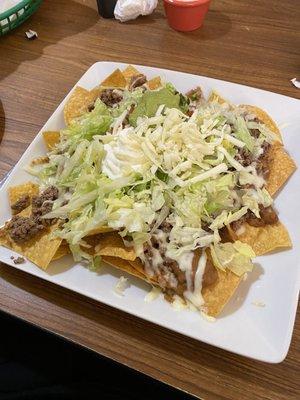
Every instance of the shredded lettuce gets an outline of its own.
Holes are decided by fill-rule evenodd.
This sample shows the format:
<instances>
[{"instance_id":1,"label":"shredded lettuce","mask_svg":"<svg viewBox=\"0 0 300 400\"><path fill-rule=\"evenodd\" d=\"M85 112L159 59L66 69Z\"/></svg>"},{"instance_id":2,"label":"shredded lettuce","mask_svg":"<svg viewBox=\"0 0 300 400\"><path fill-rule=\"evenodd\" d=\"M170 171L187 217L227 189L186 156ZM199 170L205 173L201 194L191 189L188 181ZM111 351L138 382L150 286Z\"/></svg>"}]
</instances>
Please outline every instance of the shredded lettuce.
<instances>
[{"instance_id":1,"label":"shredded lettuce","mask_svg":"<svg viewBox=\"0 0 300 400\"><path fill-rule=\"evenodd\" d=\"M145 92L143 88L123 92L123 100L113 107L108 107L98 99L93 110L77 119L67 128L61 131L61 141L49 154L49 162L41 166L32 166L28 169L39 178L42 188L54 184L59 190L59 198L54 202L52 211L45 217L60 218L64 223L55 234L68 241L75 260L87 260L93 268L101 261L89 255L83 240L94 229L104 226L117 230L134 245L137 255L142 253L144 244L155 230L166 220L172 227L166 248L166 255L177 260L194 249L210 246L215 265L222 270L228 268L238 275L250 270L252 254L249 249L237 242L233 244L220 243L219 229L238 220L250 210L258 217L261 206L267 207L272 204L272 198L264 187L264 179L256 173L255 166L244 167L235 157L238 150L245 147L253 156L261 154L263 140L271 140L272 136L265 127L258 123L261 134L259 138L251 137L250 130L254 122L245 121L243 109L231 107L226 104L204 102L195 109L191 118L186 113L190 102L170 84L166 84L162 89Z\"/></svg>"},{"instance_id":2,"label":"shredded lettuce","mask_svg":"<svg viewBox=\"0 0 300 400\"><path fill-rule=\"evenodd\" d=\"M246 244L239 241L232 243L220 243L211 245L210 248L213 262L215 266L219 269L223 271L229 270L238 276L241 276L246 273L252 271L253 265L251 259L255 257L255 254L250 246Z\"/></svg>"}]
</instances>

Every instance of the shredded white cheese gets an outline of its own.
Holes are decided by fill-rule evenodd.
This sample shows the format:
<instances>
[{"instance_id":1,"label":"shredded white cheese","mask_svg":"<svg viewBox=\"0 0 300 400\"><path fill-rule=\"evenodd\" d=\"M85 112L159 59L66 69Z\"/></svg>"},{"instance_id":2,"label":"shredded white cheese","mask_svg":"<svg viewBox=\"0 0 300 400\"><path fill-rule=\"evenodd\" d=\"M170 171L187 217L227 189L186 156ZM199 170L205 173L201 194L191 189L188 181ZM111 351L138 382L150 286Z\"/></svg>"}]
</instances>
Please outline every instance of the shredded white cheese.
<instances>
[{"instance_id":1,"label":"shredded white cheese","mask_svg":"<svg viewBox=\"0 0 300 400\"><path fill-rule=\"evenodd\" d=\"M151 291L145 296L144 301L147 303L149 303L153 301L158 298L161 292L161 289L157 287L152 287Z\"/></svg>"},{"instance_id":2,"label":"shredded white cheese","mask_svg":"<svg viewBox=\"0 0 300 400\"><path fill-rule=\"evenodd\" d=\"M123 276L121 276L118 281L114 288L114 292L118 295L120 296L124 296L124 291L131 286L130 285L128 278L126 278Z\"/></svg>"}]
</instances>

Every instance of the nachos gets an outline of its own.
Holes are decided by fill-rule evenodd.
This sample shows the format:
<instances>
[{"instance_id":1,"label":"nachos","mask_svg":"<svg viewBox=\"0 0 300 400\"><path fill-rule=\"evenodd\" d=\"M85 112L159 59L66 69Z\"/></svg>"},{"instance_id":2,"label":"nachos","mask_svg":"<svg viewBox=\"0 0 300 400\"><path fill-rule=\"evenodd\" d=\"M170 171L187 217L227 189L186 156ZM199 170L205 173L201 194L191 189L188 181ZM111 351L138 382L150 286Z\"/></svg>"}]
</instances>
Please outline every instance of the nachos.
<instances>
[{"instance_id":1,"label":"nachos","mask_svg":"<svg viewBox=\"0 0 300 400\"><path fill-rule=\"evenodd\" d=\"M37 184L30 183L9 189L13 217L0 231L0 244L15 250L45 270L52 261L71 253L76 261L83 261L95 268L104 261L159 287L171 303L177 297L212 316L219 314L245 275L253 270L253 257L292 246L288 232L281 222L274 206L273 198L295 169L295 164L284 149L279 131L276 125L264 111L252 106L231 104L214 92L205 100L200 87L194 88L187 93L181 93L171 84L156 76L150 80L131 65L123 71L117 69L93 90L76 87L64 107L66 127L59 132L48 131L42 134L48 151L47 156L32 162L26 170L35 177Z\"/></svg>"}]
</instances>

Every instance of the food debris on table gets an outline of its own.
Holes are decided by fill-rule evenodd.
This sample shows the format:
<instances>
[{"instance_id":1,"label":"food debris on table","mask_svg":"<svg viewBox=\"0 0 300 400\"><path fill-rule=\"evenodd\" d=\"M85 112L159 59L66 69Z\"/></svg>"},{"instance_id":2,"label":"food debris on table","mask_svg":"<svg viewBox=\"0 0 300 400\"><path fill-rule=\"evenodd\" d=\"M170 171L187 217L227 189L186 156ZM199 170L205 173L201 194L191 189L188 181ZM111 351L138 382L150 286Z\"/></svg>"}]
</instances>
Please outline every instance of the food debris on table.
<instances>
[{"instance_id":1,"label":"food debris on table","mask_svg":"<svg viewBox=\"0 0 300 400\"><path fill-rule=\"evenodd\" d=\"M19 255L16 259L14 256L9 257L11 258L12 261L13 259L14 264L21 264L25 263L25 258L20 256Z\"/></svg>"},{"instance_id":2,"label":"food debris on table","mask_svg":"<svg viewBox=\"0 0 300 400\"><path fill-rule=\"evenodd\" d=\"M300 88L300 80L296 78L292 78L294 79L291 79L292 84L297 88Z\"/></svg>"},{"instance_id":3,"label":"food debris on table","mask_svg":"<svg viewBox=\"0 0 300 400\"><path fill-rule=\"evenodd\" d=\"M32 30L29 30L25 32L25 35L28 40L33 40L38 38L38 36L37 32Z\"/></svg>"}]
</instances>

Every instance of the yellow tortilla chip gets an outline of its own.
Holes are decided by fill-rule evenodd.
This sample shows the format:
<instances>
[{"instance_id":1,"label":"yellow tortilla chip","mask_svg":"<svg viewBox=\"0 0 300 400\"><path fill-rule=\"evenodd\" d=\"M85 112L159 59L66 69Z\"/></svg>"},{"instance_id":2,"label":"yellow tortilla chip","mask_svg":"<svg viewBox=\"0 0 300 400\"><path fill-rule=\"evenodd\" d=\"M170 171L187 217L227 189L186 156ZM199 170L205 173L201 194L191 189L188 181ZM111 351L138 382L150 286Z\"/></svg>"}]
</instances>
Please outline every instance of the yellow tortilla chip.
<instances>
[{"instance_id":1,"label":"yellow tortilla chip","mask_svg":"<svg viewBox=\"0 0 300 400\"><path fill-rule=\"evenodd\" d=\"M108 256L121 258L125 260L135 260L136 256L134 249L131 247L126 247L123 242L122 238L120 236L117 232L113 232L107 233L101 235L98 243L95 248L95 255Z\"/></svg>"},{"instance_id":2,"label":"yellow tortilla chip","mask_svg":"<svg viewBox=\"0 0 300 400\"><path fill-rule=\"evenodd\" d=\"M87 90L81 87L77 86L74 90L67 102L64 108L64 117L66 125L70 125L73 120L79 117L88 111L88 106L93 103L99 94L101 90L100 88L96 88L90 91Z\"/></svg>"},{"instance_id":3,"label":"yellow tortilla chip","mask_svg":"<svg viewBox=\"0 0 300 400\"><path fill-rule=\"evenodd\" d=\"M136 75L139 75L140 73L136 68L131 65L128 65L125 70L122 71L122 73L125 78L127 82L130 82L131 78Z\"/></svg>"},{"instance_id":4,"label":"yellow tortilla chip","mask_svg":"<svg viewBox=\"0 0 300 400\"><path fill-rule=\"evenodd\" d=\"M125 77L120 70L121 69L117 69L103 81L100 86L102 87L117 88L125 88L127 84Z\"/></svg>"},{"instance_id":5,"label":"yellow tortilla chip","mask_svg":"<svg viewBox=\"0 0 300 400\"><path fill-rule=\"evenodd\" d=\"M52 150L55 146L55 145L59 143L60 139L60 132L56 131L47 131L43 132L43 138L45 143L48 150Z\"/></svg>"},{"instance_id":6,"label":"yellow tortilla chip","mask_svg":"<svg viewBox=\"0 0 300 400\"><path fill-rule=\"evenodd\" d=\"M152 278L146 275L143 264L140 259L141 258L136 257L136 259L132 261L129 261L132 267L139 272L139 274L143 275L144 276L144 280L154 285L158 285L158 283L155 277Z\"/></svg>"},{"instance_id":7,"label":"yellow tortilla chip","mask_svg":"<svg viewBox=\"0 0 300 400\"><path fill-rule=\"evenodd\" d=\"M258 107L250 105L241 105L244 107L250 112L256 115L258 119L264 123L269 129L277 135L280 141L282 141L282 139L280 131L277 125L269 115L263 110Z\"/></svg>"},{"instance_id":8,"label":"yellow tortilla chip","mask_svg":"<svg viewBox=\"0 0 300 400\"><path fill-rule=\"evenodd\" d=\"M220 104L226 103L230 104L230 102L221 97L216 91L212 91L209 96L208 101L211 102L216 102Z\"/></svg>"},{"instance_id":9,"label":"yellow tortilla chip","mask_svg":"<svg viewBox=\"0 0 300 400\"><path fill-rule=\"evenodd\" d=\"M162 86L161 78L158 76L153 78L147 82L147 85L150 90L153 90L157 89Z\"/></svg>"},{"instance_id":10,"label":"yellow tortilla chip","mask_svg":"<svg viewBox=\"0 0 300 400\"><path fill-rule=\"evenodd\" d=\"M253 250L257 256L262 255L268 253L272 251L290 248L292 247L292 243L288 231L279 220L276 224L266 225L263 227L254 227L246 223L243 225L245 229L243 233L239 235L233 230L230 228L228 228L231 236L234 241L239 240L251 246Z\"/></svg>"},{"instance_id":11,"label":"yellow tortilla chip","mask_svg":"<svg viewBox=\"0 0 300 400\"><path fill-rule=\"evenodd\" d=\"M44 156L42 157L38 157L32 160L30 164L32 166L41 165L49 162L49 160L48 156Z\"/></svg>"},{"instance_id":12,"label":"yellow tortilla chip","mask_svg":"<svg viewBox=\"0 0 300 400\"><path fill-rule=\"evenodd\" d=\"M132 275L144 280L145 276L138 271L134 268L132 266L128 260L125 260L121 258L108 256L104 256L103 255L102 260L108 264Z\"/></svg>"},{"instance_id":13,"label":"yellow tortilla chip","mask_svg":"<svg viewBox=\"0 0 300 400\"><path fill-rule=\"evenodd\" d=\"M70 254L70 250L69 246L67 242L63 240L53 257L51 261L54 261L59 259L65 256L66 255Z\"/></svg>"},{"instance_id":14,"label":"yellow tortilla chip","mask_svg":"<svg viewBox=\"0 0 300 400\"><path fill-rule=\"evenodd\" d=\"M263 110L257 107L253 106L246 105L247 110L248 110L254 114L273 132L277 135L280 142L274 142L271 147L269 151L269 164L270 174L268 178L266 187L269 192L272 196L279 190L293 173L296 169L296 165L294 162L284 149L281 143L282 141L280 131L276 124L268 114Z\"/></svg>"},{"instance_id":15,"label":"yellow tortilla chip","mask_svg":"<svg viewBox=\"0 0 300 400\"><path fill-rule=\"evenodd\" d=\"M51 234L58 226L58 224L54 224L54 225L46 229L37 236L31 239L24 243L18 244L13 241L9 236L7 232L5 227L0 229L0 244L18 253L22 256L29 260L44 270L46 270L61 243L62 239L56 238L51 239ZM24 217L27 214L22 212Z\"/></svg>"},{"instance_id":16,"label":"yellow tortilla chip","mask_svg":"<svg viewBox=\"0 0 300 400\"><path fill-rule=\"evenodd\" d=\"M204 309L207 314L214 317L219 314L230 299L234 293L240 282L242 278L229 271L224 272L216 268L218 275L218 279L215 284L209 286L202 289L202 294L204 301ZM144 275L144 280L152 284L157 286L158 282L154 278L152 279L146 276L144 270L143 264L139 258L135 258L137 259L129 262L140 274ZM197 252L195 257L193 263L197 264L201 252Z\"/></svg>"},{"instance_id":17,"label":"yellow tortilla chip","mask_svg":"<svg viewBox=\"0 0 300 400\"><path fill-rule=\"evenodd\" d=\"M271 195L274 196L276 192L280 189L294 172L297 168L295 163L291 157L287 154L283 147L279 142L274 142L271 147L268 154L269 164L269 170L270 172L266 184L266 188Z\"/></svg>"},{"instance_id":18,"label":"yellow tortilla chip","mask_svg":"<svg viewBox=\"0 0 300 400\"><path fill-rule=\"evenodd\" d=\"M204 301L204 309L207 315L215 317L218 316L232 296L237 288L242 278L229 271L224 272L218 269L217 268L218 276L218 281L214 284L204 288L203 287L202 294Z\"/></svg>"},{"instance_id":19,"label":"yellow tortilla chip","mask_svg":"<svg viewBox=\"0 0 300 400\"><path fill-rule=\"evenodd\" d=\"M28 182L17 186L9 187L8 189L8 193L10 205L12 205L16 203L22 196L27 195L31 198L30 199L34 196L39 194L39 187L38 185L31 182Z\"/></svg>"}]
</instances>

